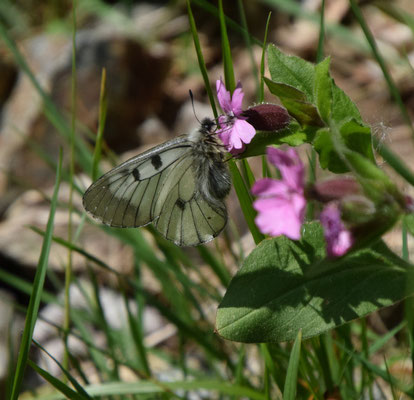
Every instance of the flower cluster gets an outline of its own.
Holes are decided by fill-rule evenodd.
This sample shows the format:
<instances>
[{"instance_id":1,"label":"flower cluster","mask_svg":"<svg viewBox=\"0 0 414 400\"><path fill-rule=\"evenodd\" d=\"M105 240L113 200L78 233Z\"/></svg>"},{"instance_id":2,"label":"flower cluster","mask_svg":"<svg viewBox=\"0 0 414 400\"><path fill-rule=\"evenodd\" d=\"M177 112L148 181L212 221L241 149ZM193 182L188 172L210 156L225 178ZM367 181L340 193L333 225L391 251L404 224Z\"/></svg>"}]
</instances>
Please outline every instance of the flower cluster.
<instances>
[{"instance_id":1,"label":"flower cluster","mask_svg":"<svg viewBox=\"0 0 414 400\"><path fill-rule=\"evenodd\" d=\"M217 97L221 108L224 112L224 115L219 116L218 120L220 127L217 133L220 139L226 147L229 152L236 155L244 151L245 145L246 144L250 143L256 132L255 128L245 120L248 118L243 116L242 103L244 95L240 82L239 81L232 95L226 89L222 79L216 81Z\"/></svg>"},{"instance_id":2,"label":"flower cluster","mask_svg":"<svg viewBox=\"0 0 414 400\"><path fill-rule=\"evenodd\" d=\"M363 192L360 183L355 179L343 177L317 183L305 188L304 166L295 149L289 148L286 152L276 148L267 148L267 155L269 162L276 166L280 173L281 179L265 178L257 181L252 188L252 192L257 198L252 205L257 210L256 224L262 233L274 236L284 235L293 240L299 240L305 217L307 200L314 200L324 205L319 217L324 233L328 257L339 257L348 252L355 244L380 231L378 225L382 227L394 221L387 213L392 205L392 198L398 210L395 215L402 212L414 212L414 200L408 197L404 198L393 189L384 184L383 191L378 191L378 185L374 186L374 190L368 198ZM241 154L252 140L258 130L278 131L288 125L290 121L289 113L282 107L271 104L258 104L243 111L242 104L244 94L239 81L232 95L226 88L221 79L216 82L217 97L223 113L218 119L219 128L217 134L229 152L236 156Z\"/></svg>"},{"instance_id":3,"label":"flower cluster","mask_svg":"<svg viewBox=\"0 0 414 400\"><path fill-rule=\"evenodd\" d=\"M253 205L258 212L256 223L262 233L269 234L273 236L284 235L294 240L299 240L301 236L301 227L304 221L307 200L305 194L304 166L295 150L291 147L286 151L274 148L268 148L267 152L268 160L279 169L281 176L280 180L265 178L257 181L251 190L258 198ZM352 246L354 241L351 233L342 222L340 209L335 202L329 202L320 215L320 221L324 229L324 233L327 246L327 254L331 257L343 256Z\"/></svg>"},{"instance_id":4,"label":"flower cluster","mask_svg":"<svg viewBox=\"0 0 414 400\"><path fill-rule=\"evenodd\" d=\"M265 103L252 106L245 110L242 109L242 103L244 95L240 81L237 85L232 95L226 89L222 79L216 81L217 97L223 114L219 116L218 121L220 127L217 132L220 139L230 153L235 156L243 152L255 135L257 130L268 131L278 131L288 125L290 121L290 117L286 109L278 105Z\"/></svg>"},{"instance_id":5,"label":"flower cluster","mask_svg":"<svg viewBox=\"0 0 414 400\"><path fill-rule=\"evenodd\" d=\"M256 223L262 233L268 234L273 236L284 235L294 240L300 239L301 231L301 226L304 220L306 201L304 195L304 167L294 149L292 148L285 152L275 148L268 148L267 155L270 162L279 168L282 178L281 180L266 178L257 181L252 188L252 193L260 198L254 202L254 207L258 212Z\"/></svg>"}]
</instances>

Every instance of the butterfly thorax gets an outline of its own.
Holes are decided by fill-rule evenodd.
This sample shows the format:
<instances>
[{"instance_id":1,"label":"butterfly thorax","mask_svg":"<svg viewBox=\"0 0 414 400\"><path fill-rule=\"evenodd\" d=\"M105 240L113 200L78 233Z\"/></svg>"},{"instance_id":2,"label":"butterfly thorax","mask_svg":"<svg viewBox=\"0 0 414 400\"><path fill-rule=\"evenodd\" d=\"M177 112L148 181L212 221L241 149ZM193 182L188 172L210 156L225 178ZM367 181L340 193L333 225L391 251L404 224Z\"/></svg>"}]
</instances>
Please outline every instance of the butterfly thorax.
<instances>
[{"instance_id":1,"label":"butterfly thorax","mask_svg":"<svg viewBox=\"0 0 414 400\"><path fill-rule=\"evenodd\" d=\"M224 148L218 141L215 132L216 124L211 120L206 118L202 121L201 126L197 131L189 135L189 140L193 142L193 150L194 164L196 168L197 184L201 195L208 201L213 203L222 204L216 200L222 200L229 194L231 186L230 174L225 159L225 152Z\"/></svg>"}]
</instances>

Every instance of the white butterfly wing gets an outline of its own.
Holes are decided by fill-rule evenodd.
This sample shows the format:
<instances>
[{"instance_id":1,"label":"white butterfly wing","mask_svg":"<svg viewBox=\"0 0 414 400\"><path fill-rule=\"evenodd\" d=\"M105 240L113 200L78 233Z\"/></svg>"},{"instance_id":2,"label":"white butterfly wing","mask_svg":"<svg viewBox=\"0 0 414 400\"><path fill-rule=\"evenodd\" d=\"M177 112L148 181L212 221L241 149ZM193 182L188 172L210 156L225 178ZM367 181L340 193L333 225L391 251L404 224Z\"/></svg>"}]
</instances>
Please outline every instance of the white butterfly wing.
<instances>
[{"instance_id":1,"label":"white butterfly wing","mask_svg":"<svg viewBox=\"0 0 414 400\"><path fill-rule=\"evenodd\" d=\"M192 143L184 136L172 140L130 159L107 173L100 178L88 188L83 197L83 203L86 210L103 223L115 227L138 227L153 222L158 231L166 238L181 246L193 246L210 241L220 233L228 221L225 203L218 201L212 204L205 200L199 191L196 176L196 166L192 150Z\"/></svg>"},{"instance_id":2,"label":"white butterfly wing","mask_svg":"<svg viewBox=\"0 0 414 400\"><path fill-rule=\"evenodd\" d=\"M132 158L105 174L89 187L83 197L83 204L86 210L103 223L115 227L137 227L145 225L153 221L156 216L153 211L158 194L169 172L180 159L191 152L191 143L184 137L179 137Z\"/></svg>"},{"instance_id":3,"label":"white butterfly wing","mask_svg":"<svg viewBox=\"0 0 414 400\"><path fill-rule=\"evenodd\" d=\"M165 184L159 193L154 212L159 217L154 223L158 231L166 238L172 241L179 246L193 246L210 241L216 237L222 230L225 226L227 221L227 214L224 202L218 201L214 204L207 202L201 194L197 185L195 161L192 156L187 157L183 157L170 172Z\"/></svg>"}]
</instances>

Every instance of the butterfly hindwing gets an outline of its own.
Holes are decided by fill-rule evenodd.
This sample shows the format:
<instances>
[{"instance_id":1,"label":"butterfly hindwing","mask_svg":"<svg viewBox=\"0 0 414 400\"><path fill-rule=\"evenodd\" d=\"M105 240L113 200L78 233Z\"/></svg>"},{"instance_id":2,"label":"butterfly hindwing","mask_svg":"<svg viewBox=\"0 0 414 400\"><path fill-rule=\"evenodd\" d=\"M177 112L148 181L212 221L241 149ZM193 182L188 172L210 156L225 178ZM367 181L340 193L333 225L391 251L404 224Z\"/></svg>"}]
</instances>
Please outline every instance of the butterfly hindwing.
<instances>
[{"instance_id":1,"label":"butterfly hindwing","mask_svg":"<svg viewBox=\"0 0 414 400\"><path fill-rule=\"evenodd\" d=\"M160 215L154 223L158 231L166 238L172 241L179 246L192 246L210 241L219 234L226 224L227 220L227 215L224 203L210 204L200 193L196 178L196 173L194 160L190 157L186 157L177 162L169 173L165 184L158 194L158 198L154 210L155 214Z\"/></svg>"},{"instance_id":2,"label":"butterfly hindwing","mask_svg":"<svg viewBox=\"0 0 414 400\"><path fill-rule=\"evenodd\" d=\"M154 212L155 202L168 174L181 159L189 155L192 146L183 136L163 144L129 160L104 175L93 184L89 188L85 193L83 199L84 206L95 218L108 225L116 227L136 227L145 225L154 220L157 216Z\"/></svg>"}]
</instances>

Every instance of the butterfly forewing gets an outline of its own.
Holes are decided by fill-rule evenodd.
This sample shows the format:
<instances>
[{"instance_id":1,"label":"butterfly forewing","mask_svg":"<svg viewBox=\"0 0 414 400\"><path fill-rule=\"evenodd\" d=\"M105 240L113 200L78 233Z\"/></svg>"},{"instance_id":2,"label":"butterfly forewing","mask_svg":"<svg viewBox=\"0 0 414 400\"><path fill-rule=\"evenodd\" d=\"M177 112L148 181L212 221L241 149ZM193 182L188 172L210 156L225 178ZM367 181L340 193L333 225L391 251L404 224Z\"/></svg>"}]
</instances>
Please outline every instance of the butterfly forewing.
<instances>
[{"instance_id":1,"label":"butterfly forewing","mask_svg":"<svg viewBox=\"0 0 414 400\"><path fill-rule=\"evenodd\" d=\"M165 143L127 161L104 175L88 188L84 195L83 202L85 209L102 222L108 225L116 227L136 227L148 224L157 216L153 211L158 193L174 164L187 157L190 153L191 145L184 136Z\"/></svg>"}]
</instances>

